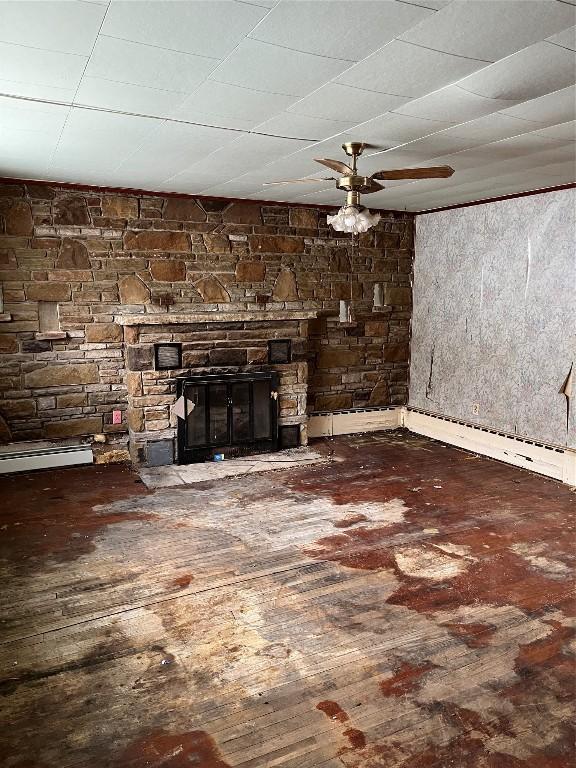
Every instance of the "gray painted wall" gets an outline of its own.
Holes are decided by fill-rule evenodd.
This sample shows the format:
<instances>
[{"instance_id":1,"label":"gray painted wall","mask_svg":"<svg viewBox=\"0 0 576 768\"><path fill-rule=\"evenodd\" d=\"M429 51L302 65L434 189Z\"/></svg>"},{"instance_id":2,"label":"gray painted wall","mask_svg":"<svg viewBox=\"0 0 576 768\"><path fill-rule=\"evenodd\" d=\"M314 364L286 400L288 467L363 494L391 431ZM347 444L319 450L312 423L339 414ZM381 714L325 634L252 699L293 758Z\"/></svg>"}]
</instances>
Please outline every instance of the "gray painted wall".
<instances>
[{"instance_id":1,"label":"gray painted wall","mask_svg":"<svg viewBox=\"0 0 576 768\"><path fill-rule=\"evenodd\" d=\"M576 448L576 251L576 190L565 190L425 215L417 216L409 405L542 441ZM567 398L560 392L572 365L574 369L570 415L567 425ZM479 415L472 412L475 403L479 404Z\"/></svg>"}]
</instances>

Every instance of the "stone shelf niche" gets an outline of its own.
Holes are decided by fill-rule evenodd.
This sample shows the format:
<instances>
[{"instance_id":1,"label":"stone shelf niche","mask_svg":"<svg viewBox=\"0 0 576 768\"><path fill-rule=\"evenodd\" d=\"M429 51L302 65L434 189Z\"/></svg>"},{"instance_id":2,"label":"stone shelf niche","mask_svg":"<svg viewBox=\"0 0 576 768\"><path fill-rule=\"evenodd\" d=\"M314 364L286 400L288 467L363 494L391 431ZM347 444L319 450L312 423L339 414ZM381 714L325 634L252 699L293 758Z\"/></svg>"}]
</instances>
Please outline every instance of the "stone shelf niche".
<instances>
[{"instance_id":1,"label":"stone shelf niche","mask_svg":"<svg viewBox=\"0 0 576 768\"><path fill-rule=\"evenodd\" d=\"M176 463L176 418L170 411L176 399L176 378L185 374L232 373L248 371L277 371L280 378L278 391L279 409L279 426L299 425L301 445L307 445L307 399L308 377L307 350L309 320L316 318L315 311L262 311L209 312L185 314L145 314L116 316L116 322L123 326L127 395L128 402L127 419L129 429L131 457L136 464ZM163 342L182 343L182 369L155 370L154 344ZM291 362L283 364L270 364L268 360L268 340L291 339Z\"/></svg>"}]
</instances>

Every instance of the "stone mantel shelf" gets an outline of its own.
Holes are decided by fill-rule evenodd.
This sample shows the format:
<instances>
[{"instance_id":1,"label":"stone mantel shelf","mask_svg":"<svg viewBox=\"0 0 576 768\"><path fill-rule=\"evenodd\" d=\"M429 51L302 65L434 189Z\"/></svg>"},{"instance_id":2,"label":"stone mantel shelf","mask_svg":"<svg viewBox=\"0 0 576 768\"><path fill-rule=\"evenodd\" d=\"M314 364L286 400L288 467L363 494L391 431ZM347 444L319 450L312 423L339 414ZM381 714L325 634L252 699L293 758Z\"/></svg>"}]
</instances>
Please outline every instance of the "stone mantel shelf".
<instances>
[{"instance_id":1,"label":"stone mantel shelf","mask_svg":"<svg viewBox=\"0 0 576 768\"><path fill-rule=\"evenodd\" d=\"M208 312L189 314L150 314L128 315L117 315L115 319L116 323L123 326L158 325L182 325L190 323L223 322L252 322L314 319L318 315L317 311L303 310L275 310L271 311L247 311L225 312Z\"/></svg>"}]
</instances>

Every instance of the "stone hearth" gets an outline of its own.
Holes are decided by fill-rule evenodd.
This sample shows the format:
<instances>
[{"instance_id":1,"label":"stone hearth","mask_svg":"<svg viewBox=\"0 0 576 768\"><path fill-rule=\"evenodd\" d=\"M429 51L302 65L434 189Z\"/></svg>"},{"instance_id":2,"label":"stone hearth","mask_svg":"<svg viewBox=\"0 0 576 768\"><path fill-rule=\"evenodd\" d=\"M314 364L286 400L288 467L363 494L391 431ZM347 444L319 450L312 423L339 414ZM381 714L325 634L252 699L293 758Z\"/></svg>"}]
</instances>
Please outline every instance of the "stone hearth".
<instances>
[{"instance_id":1,"label":"stone hearth","mask_svg":"<svg viewBox=\"0 0 576 768\"><path fill-rule=\"evenodd\" d=\"M131 457L138 464L148 464L150 444L163 441L163 454L176 460L176 417L170 412L176 398L176 378L188 374L238 373L248 371L276 371L280 378L278 391L279 411L278 426L299 425L301 446L307 444L307 398L308 378L307 345L309 321L316 317L316 311L256 311L208 312L188 314L147 314L118 316L115 321L123 327L128 408L127 413ZM182 343L182 369L155 370L154 344L163 342ZM269 364L268 359L268 341L274 339L291 339L291 363Z\"/></svg>"}]
</instances>

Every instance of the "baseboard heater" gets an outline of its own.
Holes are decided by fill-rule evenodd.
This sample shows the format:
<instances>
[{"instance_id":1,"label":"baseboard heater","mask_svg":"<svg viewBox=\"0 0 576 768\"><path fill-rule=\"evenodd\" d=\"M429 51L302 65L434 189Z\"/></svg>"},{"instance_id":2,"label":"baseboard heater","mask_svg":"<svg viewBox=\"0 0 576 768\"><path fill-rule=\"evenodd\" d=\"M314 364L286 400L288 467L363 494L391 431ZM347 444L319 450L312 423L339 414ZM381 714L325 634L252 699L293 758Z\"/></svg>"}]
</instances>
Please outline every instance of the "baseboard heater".
<instances>
[{"instance_id":1,"label":"baseboard heater","mask_svg":"<svg viewBox=\"0 0 576 768\"><path fill-rule=\"evenodd\" d=\"M486 456L559 480L570 485L576 485L576 451L558 445L548 444L528 438L509 434L495 429L410 407L402 408L401 425L413 432Z\"/></svg>"},{"instance_id":2,"label":"baseboard heater","mask_svg":"<svg viewBox=\"0 0 576 768\"><path fill-rule=\"evenodd\" d=\"M570 485L576 485L576 451L562 446L548 444L528 438L509 434L501 431L415 408L405 407L384 406L371 408L311 413L308 425L308 434L310 438L374 431L404 427L411 431L445 443L556 479Z\"/></svg>"},{"instance_id":3,"label":"baseboard heater","mask_svg":"<svg viewBox=\"0 0 576 768\"><path fill-rule=\"evenodd\" d=\"M11 450L0 451L0 474L23 472L35 470L86 464L93 464L93 453L90 445L83 445L54 446L38 448L29 448L18 450L16 445L9 446Z\"/></svg>"},{"instance_id":4,"label":"baseboard heater","mask_svg":"<svg viewBox=\"0 0 576 768\"><path fill-rule=\"evenodd\" d=\"M335 412L315 412L310 415L308 423L308 436L312 438L373 431L398 428L400 424L400 416L402 408L398 406L378 406L334 411Z\"/></svg>"}]
</instances>

